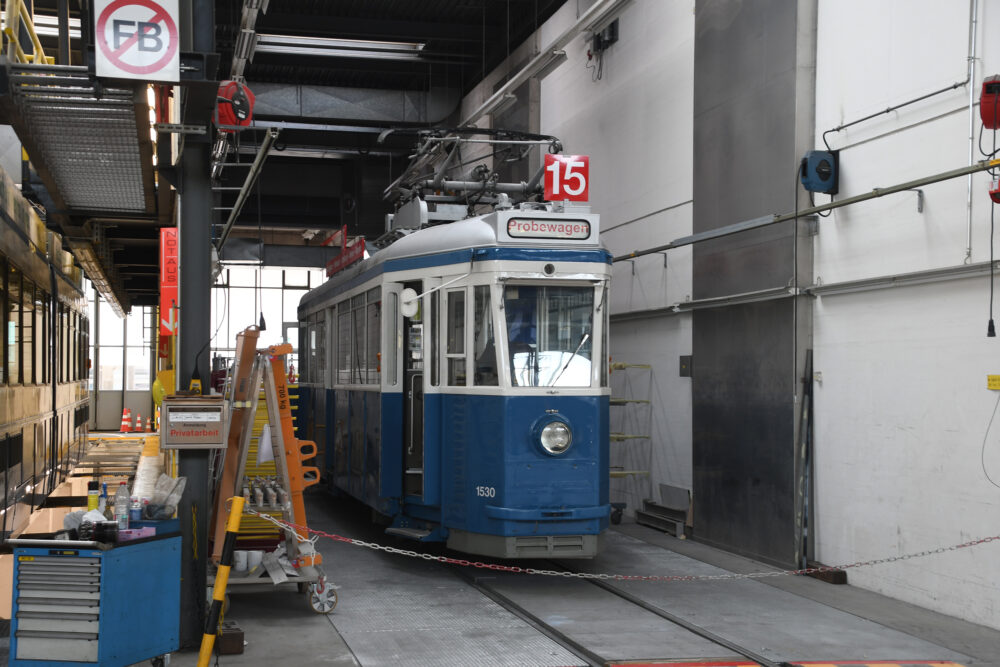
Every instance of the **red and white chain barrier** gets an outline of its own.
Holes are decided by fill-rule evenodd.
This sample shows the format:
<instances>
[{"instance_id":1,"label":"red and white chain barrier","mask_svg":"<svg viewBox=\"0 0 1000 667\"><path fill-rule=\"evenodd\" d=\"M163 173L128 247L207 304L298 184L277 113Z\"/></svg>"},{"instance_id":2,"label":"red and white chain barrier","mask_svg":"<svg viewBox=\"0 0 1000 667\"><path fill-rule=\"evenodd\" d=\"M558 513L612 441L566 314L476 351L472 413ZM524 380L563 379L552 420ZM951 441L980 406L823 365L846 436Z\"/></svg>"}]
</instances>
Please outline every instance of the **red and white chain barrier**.
<instances>
[{"instance_id":1,"label":"red and white chain barrier","mask_svg":"<svg viewBox=\"0 0 1000 667\"><path fill-rule=\"evenodd\" d=\"M382 545L375 543L325 532L280 520L248 508L245 513L253 515L295 535L297 539L303 541L302 534L311 534L377 551L460 566L514 573L569 578L621 581L678 582L756 579L781 576L804 575L845 570L913 559L967 548L1000 540L1000 536L987 537L949 546L901 555L834 566L824 566L792 570L780 570L739 574L733 573L718 575L638 575L577 572L541 569L481 562L424 553Z\"/></svg>"}]
</instances>

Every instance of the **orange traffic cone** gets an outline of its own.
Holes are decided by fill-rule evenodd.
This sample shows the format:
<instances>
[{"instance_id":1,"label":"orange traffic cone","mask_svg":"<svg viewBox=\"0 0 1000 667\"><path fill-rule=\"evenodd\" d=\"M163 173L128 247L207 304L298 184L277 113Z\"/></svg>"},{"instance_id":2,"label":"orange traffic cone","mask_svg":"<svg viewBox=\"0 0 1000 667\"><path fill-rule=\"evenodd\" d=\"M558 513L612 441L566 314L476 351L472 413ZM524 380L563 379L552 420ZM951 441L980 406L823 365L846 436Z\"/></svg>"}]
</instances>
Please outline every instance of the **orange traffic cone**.
<instances>
[{"instance_id":1,"label":"orange traffic cone","mask_svg":"<svg viewBox=\"0 0 1000 667\"><path fill-rule=\"evenodd\" d=\"M142 427L143 421L142 423L141 413L137 412L136 416L135 425L132 431L135 432L142 432L143 426Z\"/></svg>"},{"instance_id":2,"label":"orange traffic cone","mask_svg":"<svg viewBox=\"0 0 1000 667\"><path fill-rule=\"evenodd\" d=\"M160 426L160 407L156 407L155 409L155 413L154 430L158 430Z\"/></svg>"},{"instance_id":3,"label":"orange traffic cone","mask_svg":"<svg viewBox=\"0 0 1000 667\"><path fill-rule=\"evenodd\" d=\"M146 421L145 432L150 433L154 432L153 431L152 424L152 419L150 416Z\"/></svg>"},{"instance_id":4,"label":"orange traffic cone","mask_svg":"<svg viewBox=\"0 0 1000 667\"><path fill-rule=\"evenodd\" d=\"M128 408L124 408L123 411L122 420L120 430L121 433L127 433L131 431L131 421L130 412Z\"/></svg>"}]
</instances>

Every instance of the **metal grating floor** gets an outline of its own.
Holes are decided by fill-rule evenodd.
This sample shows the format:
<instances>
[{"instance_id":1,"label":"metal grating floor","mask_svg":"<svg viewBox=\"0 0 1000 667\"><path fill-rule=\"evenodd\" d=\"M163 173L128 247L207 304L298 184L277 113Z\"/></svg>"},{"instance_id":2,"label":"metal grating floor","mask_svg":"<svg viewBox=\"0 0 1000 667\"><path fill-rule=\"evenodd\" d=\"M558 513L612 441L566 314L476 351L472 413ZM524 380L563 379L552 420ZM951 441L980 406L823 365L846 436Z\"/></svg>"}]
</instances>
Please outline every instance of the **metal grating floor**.
<instances>
[{"instance_id":1,"label":"metal grating floor","mask_svg":"<svg viewBox=\"0 0 1000 667\"><path fill-rule=\"evenodd\" d=\"M101 87L89 79L86 67L23 65L10 69L13 98L33 143L42 155L31 155L32 159L43 163L51 175L67 207L71 209L115 213L148 213L152 200L151 147L147 129L144 138L137 128L137 118L148 118L149 112L143 85L120 87ZM144 154L151 164L143 164Z\"/></svg>"}]
</instances>

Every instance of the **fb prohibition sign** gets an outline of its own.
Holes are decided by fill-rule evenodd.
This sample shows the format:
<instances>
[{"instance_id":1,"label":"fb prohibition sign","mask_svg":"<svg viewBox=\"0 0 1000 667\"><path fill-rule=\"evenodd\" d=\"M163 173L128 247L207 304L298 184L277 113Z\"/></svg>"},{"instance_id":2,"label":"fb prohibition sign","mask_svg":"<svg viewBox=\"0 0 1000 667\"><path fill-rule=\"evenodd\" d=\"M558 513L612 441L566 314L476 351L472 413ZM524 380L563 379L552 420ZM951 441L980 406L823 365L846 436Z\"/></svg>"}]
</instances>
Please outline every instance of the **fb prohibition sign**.
<instances>
[{"instance_id":1,"label":"fb prohibition sign","mask_svg":"<svg viewBox=\"0 0 1000 667\"><path fill-rule=\"evenodd\" d=\"M153 0L114 0L102 11L98 18L96 27L97 45L111 64L125 72L136 75L151 74L159 71L172 59L178 48L179 37L176 23L165 8ZM135 13L133 6L150 10L153 14L146 20L131 20ZM121 10L126 10L130 20L120 20L112 17ZM109 19L112 28L109 42L107 30ZM157 58L152 63L149 58Z\"/></svg>"}]
</instances>

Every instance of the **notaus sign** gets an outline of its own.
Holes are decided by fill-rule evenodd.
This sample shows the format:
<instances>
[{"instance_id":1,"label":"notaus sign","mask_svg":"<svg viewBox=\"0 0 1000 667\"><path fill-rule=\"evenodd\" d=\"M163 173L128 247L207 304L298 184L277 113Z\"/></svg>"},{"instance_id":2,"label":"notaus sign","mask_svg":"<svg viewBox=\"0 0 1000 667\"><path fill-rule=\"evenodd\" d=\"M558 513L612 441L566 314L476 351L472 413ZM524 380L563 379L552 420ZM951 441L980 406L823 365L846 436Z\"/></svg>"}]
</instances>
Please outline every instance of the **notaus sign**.
<instances>
[{"instance_id":1,"label":"notaus sign","mask_svg":"<svg viewBox=\"0 0 1000 667\"><path fill-rule=\"evenodd\" d=\"M575 239L580 240L589 238L591 231L590 223L585 220L526 219L516 218L510 218L507 227L508 235L513 238L544 238Z\"/></svg>"}]
</instances>

